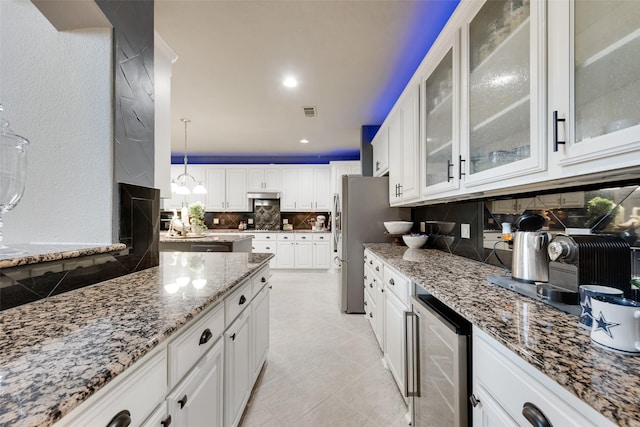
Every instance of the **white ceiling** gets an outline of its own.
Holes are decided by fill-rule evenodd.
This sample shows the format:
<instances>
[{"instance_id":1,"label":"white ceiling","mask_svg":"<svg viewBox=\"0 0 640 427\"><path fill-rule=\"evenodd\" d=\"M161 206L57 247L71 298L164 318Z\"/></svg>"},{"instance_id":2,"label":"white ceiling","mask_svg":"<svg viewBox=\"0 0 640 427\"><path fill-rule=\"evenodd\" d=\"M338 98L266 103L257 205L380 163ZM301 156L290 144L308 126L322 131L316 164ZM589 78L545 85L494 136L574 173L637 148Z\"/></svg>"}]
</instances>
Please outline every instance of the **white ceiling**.
<instances>
[{"instance_id":1,"label":"white ceiling","mask_svg":"<svg viewBox=\"0 0 640 427\"><path fill-rule=\"evenodd\" d=\"M172 88L172 154L183 153L185 130L179 118L190 117L188 144L189 155L308 155L327 154L339 150L358 150L360 146L360 130L362 125L381 123L417 64L408 64L412 68L401 83L394 81L407 66L406 54L416 30L425 31L425 22L416 18L443 6L444 0L358 0L216 1L155 0L155 29L179 57L173 67ZM300 83L294 90L283 87L280 81L288 74L296 75ZM316 106L317 118L305 118L302 106ZM309 144L299 144L301 138L309 139Z\"/></svg>"}]
</instances>

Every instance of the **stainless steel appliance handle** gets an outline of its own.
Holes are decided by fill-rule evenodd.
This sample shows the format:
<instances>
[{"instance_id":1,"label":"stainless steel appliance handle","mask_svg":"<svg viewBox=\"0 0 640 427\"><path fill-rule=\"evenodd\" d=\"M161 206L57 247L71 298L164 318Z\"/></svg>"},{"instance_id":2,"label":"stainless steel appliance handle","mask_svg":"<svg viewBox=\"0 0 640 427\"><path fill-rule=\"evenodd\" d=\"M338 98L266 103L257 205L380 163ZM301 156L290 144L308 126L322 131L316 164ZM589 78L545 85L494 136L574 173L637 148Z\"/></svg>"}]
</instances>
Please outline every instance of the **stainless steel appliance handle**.
<instances>
[{"instance_id":1,"label":"stainless steel appliance handle","mask_svg":"<svg viewBox=\"0 0 640 427\"><path fill-rule=\"evenodd\" d=\"M419 346L419 315L412 311L404 311L405 333L405 376L404 380L405 384L405 389L404 391L405 397L420 397L420 381ZM411 382L413 386L413 390L410 390L409 381L409 371L411 371ZM410 318L413 319L411 328L408 327ZM409 367L411 362L413 362L413 366ZM413 345L409 348L410 341ZM413 357L409 357L411 353Z\"/></svg>"}]
</instances>

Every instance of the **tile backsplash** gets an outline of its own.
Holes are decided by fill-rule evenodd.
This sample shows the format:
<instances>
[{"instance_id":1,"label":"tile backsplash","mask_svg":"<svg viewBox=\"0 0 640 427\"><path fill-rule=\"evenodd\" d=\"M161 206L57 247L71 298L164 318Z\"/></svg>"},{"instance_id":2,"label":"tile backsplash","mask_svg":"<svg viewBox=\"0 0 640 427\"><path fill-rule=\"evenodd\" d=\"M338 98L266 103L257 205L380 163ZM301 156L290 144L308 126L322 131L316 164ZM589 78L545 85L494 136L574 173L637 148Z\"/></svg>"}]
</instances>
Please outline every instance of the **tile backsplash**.
<instances>
[{"instance_id":1,"label":"tile backsplash","mask_svg":"<svg viewBox=\"0 0 640 427\"><path fill-rule=\"evenodd\" d=\"M412 218L415 223L413 232L419 231L419 221L440 221L455 222L455 226L449 237L449 245L438 244L437 239L431 239L431 246L469 258L497 265L501 265L492 252L493 240L499 236L502 222L514 224L523 213L535 212L544 216L546 220L544 228L553 233L564 232L568 228L590 228L602 218L602 232L620 235L633 247L640 246L640 190L638 182L626 183L622 185L597 188L592 187L572 189L557 193L516 195L511 198L487 199L469 202L458 202L412 208ZM507 244L496 245L499 257L510 267L511 261L511 252L505 248ZM469 224L469 238L461 238L461 224ZM501 245L505 245L504 249L499 249Z\"/></svg>"}]
</instances>

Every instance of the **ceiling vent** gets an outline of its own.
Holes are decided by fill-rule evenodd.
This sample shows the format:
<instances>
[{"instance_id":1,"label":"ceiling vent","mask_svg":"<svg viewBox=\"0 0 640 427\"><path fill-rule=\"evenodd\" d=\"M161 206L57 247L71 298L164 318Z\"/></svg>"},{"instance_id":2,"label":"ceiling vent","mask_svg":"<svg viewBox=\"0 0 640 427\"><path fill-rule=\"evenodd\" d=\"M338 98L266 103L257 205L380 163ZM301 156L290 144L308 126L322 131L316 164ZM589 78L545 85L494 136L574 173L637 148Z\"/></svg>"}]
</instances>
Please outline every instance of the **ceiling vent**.
<instances>
[{"instance_id":1,"label":"ceiling vent","mask_svg":"<svg viewBox=\"0 0 640 427\"><path fill-rule=\"evenodd\" d=\"M316 107L310 106L305 106L307 107L303 107L303 109L305 117L311 117L309 118L317 117L317 112Z\"/></svg>"}]
</instances>

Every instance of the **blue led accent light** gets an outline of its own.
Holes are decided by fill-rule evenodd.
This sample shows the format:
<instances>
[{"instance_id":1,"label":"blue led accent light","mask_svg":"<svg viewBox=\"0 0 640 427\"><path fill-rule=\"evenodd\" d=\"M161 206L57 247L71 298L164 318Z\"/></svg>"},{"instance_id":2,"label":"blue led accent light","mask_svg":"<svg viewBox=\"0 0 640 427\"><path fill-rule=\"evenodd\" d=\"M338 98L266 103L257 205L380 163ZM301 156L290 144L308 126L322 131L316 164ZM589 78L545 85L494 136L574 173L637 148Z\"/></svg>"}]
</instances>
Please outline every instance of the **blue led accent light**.
<instances>
[{"instance_id":1,"label":"blue led accent light","mask_svg":"<svg viewBox=\"0 0 640 427\"><path fill-rule=\"evenodd\" d=\"M290 154L256 155L222 154L198 154L200 155L189 154L189 164L327 164L332 161L356 160L360 160L360 154L359 150L348 150L335 150L328 153L308 154L302 155ZM171 164L183 164L183 154L174 153L171 157Z\"/></svg>"},{"instance_id":2,"label":"blue led accent light","mask_svg":"<svg viewBox=\"0 0 640 427\"><path fill-rule=\"evenodd\" d=\"M384 86L377 100L374 104L371 112L374 123L382 123L431 47L461 0L429 0L416 2L416 8L414 16L414 21L407 26L408 30L404 46L400 46L396 69L392 72L389 80Z\"/></svg>"}]
</instances>

